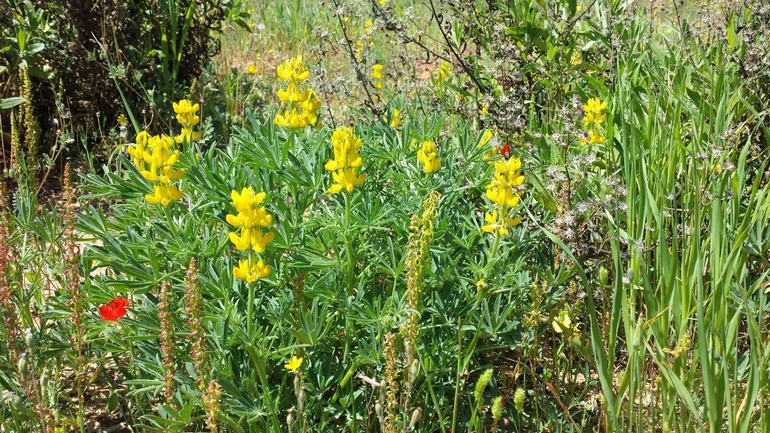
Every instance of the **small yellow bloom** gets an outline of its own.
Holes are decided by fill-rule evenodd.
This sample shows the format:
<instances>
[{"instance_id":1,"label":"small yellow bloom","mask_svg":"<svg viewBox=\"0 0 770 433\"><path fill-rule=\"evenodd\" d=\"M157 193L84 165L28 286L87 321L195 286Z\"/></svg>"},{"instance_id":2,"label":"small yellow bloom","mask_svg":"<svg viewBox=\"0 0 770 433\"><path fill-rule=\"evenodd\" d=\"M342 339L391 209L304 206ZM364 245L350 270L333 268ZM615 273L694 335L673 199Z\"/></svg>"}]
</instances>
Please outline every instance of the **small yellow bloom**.
<instances>
[{"instance_id":1,"label":"small yellow bloom","mask_svg":"<svg viewBox=\"0 0 770 433\"><path fill-rule=\"evenodd\" d=\"M254 63L249 63L246 69L246 73L252 75L254 75L258 73L258 69Z\"/></svg>"},{"instance_id":2,"label":"small yellow bloom","mask_svg":"<svg viewBox=\"0 0 770 433\"><path fill-rule=\"evenodd\" d=\"M256 263L249 265L250 260L240 259L238 267L233 268L233 274L235 278L245 280L249 283L253 283L259 279L267 277L270 274L271 270L270 266L265 264L261 259Z\"/></svg>"},{"instance_id":3,"label":"small yellow bloom","mask_svg":"<svg viewBox=\"0 0 770 433\"><path fill-rule=\"evenodd\" d=\"M284 368L289 371L293 373L295 373L300 367L303 361L302 357L299 358L295 356L292 356L288 363L284 364Z\"/></svg>"},{"instance_id":4,"label":"small yellow bloom","mask_svg":"<svg viewBox=\"0 0 770 433\"><path fill-rule=\"evenodd\" d=\"M300 55L282 63L277 66L276 71L279 78L283 81L287 81L300 82L306 80L309 76L309 72L303 60L302 55Z\"/></svg>"},{"instance_id":5,"label":"small yellow bloom","mask_svg":"<svg viewBox=\"0 0 770 433\"><path fill-rule=\"evenodd\" d=\"M423 142L420 149L417 153L418 160L423 164L427 173L430 173L440 168L442 163L438 157L436 144L432 140L428 140Z\"/></svg>"},{"instance_id":6,"label":"small yellow bloom","mask_svg":"<svg viewBox=\"0 0 770 433\"><path fill-rule=\"evenodd\" d=\"M397 129L401 127L403 125L404 121L400 117L400 112L398 109L394 108L392 114L390 125L393 129Z\"/></svg>"},{"instance_id":7,"label":"small yellow bloom","mask_svg":"<svg viewBox=\"0 0 770 433\"><path fill-rule=\"evenodd\" d=\"M585 115L582 120L587 128L592 124L597 126L606 120L606 115L603 111L607 108L607 102L597 97L589 99L586 105L583 106Z\"/></svg>"},{"instance_id":8,"label":"small yellow bloom","mask_svg":"<svg viewBox=\"0 0 770 433\"><path fill-rule=\"evenodd\" d=\"M118 124L123 127L125 127L128 125L128 121L125 115L124 114L120 114L117 119Z\"/></svg>"},{"instance_id":9,"label":"small yellow bloom","mask_svg":"<svg viewBox=\"0 0 770 433\"><path fill-rule=\"evenodd\" d=\"M377 63L372 66L372 70L371 77L374 79L380 79L384 78L383 71L382 73L383 68L382 64Z\"/></svg>"},{"instance_id":10,"label":"small yellow bloom","mask_svg":"<svg viewBox=\"0 0 770 433\"><path fill-rule=\"evenodd\" d=\"M161 184L153 186L154 192L151 196L150 194L145 195L146 201L150 204L160 204L165 207L172 202L180 200L182 196L182 192L174 185Z\"/></svg>"}]
</instances>

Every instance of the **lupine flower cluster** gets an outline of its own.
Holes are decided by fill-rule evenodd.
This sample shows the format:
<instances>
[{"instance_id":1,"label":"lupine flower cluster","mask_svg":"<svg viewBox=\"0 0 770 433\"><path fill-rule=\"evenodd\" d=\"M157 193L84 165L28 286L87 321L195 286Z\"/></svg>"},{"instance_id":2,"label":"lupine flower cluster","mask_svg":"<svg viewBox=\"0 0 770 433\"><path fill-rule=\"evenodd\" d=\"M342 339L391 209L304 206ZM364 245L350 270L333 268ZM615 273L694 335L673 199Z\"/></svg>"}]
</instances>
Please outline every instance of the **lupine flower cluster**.
<instances>
[{"instance_id":1,"label":"lupine flower cluster","mask_svg":"<svg viewBox=\"0 0 770 433\"><path fill-rule=\"evenodd\" d=\"M364 164L360 155L361 139L356 137L352 127L340 127L333 132L332 137L332 142L334 154L334 159L329 160L325 165L325 169L332 172L332 177L335 183L327 189L328 192L334 194L341 192L344 188L347 192L352 192L354 187L361 184L367 178L365 174L358 175L356 170Z\"/></svg>"},{"instance_id":2,"label":"lupine flower cluster","mask_svg":"<svg viewBox=\"0 0 770 433\"><path fill-rule=\"evenodd\" d=\"M315 91L307 86L304 82L309 78L309 73L303 61L302 56L298 56L277 66L277 75L280 80L287 83L286 87L278 90L277 95L282 102L286 104L286 108L283 114L277 114L274 120L275 124L282 127L301 128L310 125L314 126L318 123L317 112L322 104Z\"/></svg>"},{"instance_id":3,"label":"lupine flower cluster","mask_svg":"<svg viewBox=\"0 0 770 433\"><path fill-rule=\"evenodd\" d=\"M173 165L178 161L180 155L179 150L171 150L175 142L180 144L197 140L201 138L201 132L193 129L199 122L201 118L196 114L199 109L199 104L193 104L188 100L181 100L177 103L173 103L176 118L182 127L182 132L173 139L165 134L152 136L145 131L141 131L136 138L136 143L126 149L140 173L147 181L153 184L153 194L144 195L146 200L149 204L160 204L165 207L170 203L181 199L182 191L171 182L181 179L184 174L184 169L176 170Z\"/></svg>"},{"instance_id":4,"label":"lupine flower cluster","mask_svg":"<svg viewBox=\"0 0 770 433\"><path fill-rule=\"evenodd\" d=\"M437 148L435 142L431 140L423 142L417 153L418 160L423 164L426 172L430 173L440 168L441 166L441 162L438 156Z\"/></svg>"},{"instance_id":5,"label":"lupine flower cluster","mask_svg":"<svg viewBox=\"0 0 770 433\"><path fill-rule=\"evenodd\" d=\"M199 104L193 104L188 100L184 99L179 101L179 103L173 103L173 108L176 114L176 118L182 127L181 133L175 137L175 141L180 144L187 142L200 140L202 133L201 131L194 131L193 127L199 123L200 119L197 113L199 110Z\"/></svg>"},{"instance_id":6,"label":"lupine flower cluster","mask_svg":"<svg viewBox=\"0 0 770 433\"><path fill-rule=\"evenodd\" d=\"M583 106L584 116L582 119L584 126L584 131L579 140L581 145L585 146L591 144L601 144L605 142L606 138L602 132L602 125L606 120L606 115L604 112L607 106L607 102L597 97L589 99L586 105Z\"/></svg>"},{"instance_id":7,"label":"lupine flower cluster","mask_svg":"<svg viewBox=\"0 0 770 433\"><path fill-rule=\"evenodd\" d=\"M517 158L504 159L495 163L495 172L492 180L487 187L486 192L487 198L492 201L494 208L491 212L485 212L485 219L486 225L482 226L482 231L504 235L508 233L508 228L518 225L521 221L520 217L511 217L511 212L518 204L520 200L519 191L525 180L523 175L518 171L521 167L521 161Z\"/></svg>"},{"instance_id":8,"label":"lupine flower cluster","mask_svg":"<svg viewBox=\"0 0 770 433\"><path fill-rule=\"evenodd\" d=\"M400 112L397 108L393 108L390 122L390 126L394 129L398 130L401 126L403 126L404 121L400 116Z\"/></svg>"},{"instance_id":9,"label":"lupine flower cluster","mask_svg":"<svg viewBox=\"0 0 770 433\"><path fill-rule=\"evenodd\" d=\"M234 190L231 193L233 204L237 211L237 215L227 214L226 219L229 224L240 229L240 235L234 231L229 234L229 239L239 251L250 250L248 259L241 259L238 266L233 269L234 277L252 283L269 275L271 270L270 266L264 263L263 259L257 260L255 254L263 254L267 244L273 240L274 236L273 232L262 233L262 228L269 227L272 223L272 216L268 214L264 207L260 207L266 195L264 192L256 193L252 187L242 188L240 193Z\"/></svg>"}]
</instances>

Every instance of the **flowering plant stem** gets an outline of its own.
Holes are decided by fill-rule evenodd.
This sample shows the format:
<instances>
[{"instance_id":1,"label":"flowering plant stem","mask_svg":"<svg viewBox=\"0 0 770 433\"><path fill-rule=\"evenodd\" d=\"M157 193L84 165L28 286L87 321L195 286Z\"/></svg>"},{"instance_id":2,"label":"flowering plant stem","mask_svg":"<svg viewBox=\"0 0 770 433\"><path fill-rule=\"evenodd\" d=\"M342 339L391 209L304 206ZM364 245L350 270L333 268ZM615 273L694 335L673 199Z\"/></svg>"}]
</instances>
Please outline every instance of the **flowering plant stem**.
<instances>
[{"instance_id":1,"label":"flowering plant stem","mask_svg":"<svg viewBox=\"0 0 770 433\"><path fill-rule=\"evenodd\" d=\"M351 211L352 203L351 192L345 192L345 244L347 265L346 280L346 306L349 308L354 289L354 280L355 260L352 249L351 222ZM351 334L353 328L350 323L349 315L345 313L345 346L343 358L343 363L346 362L349 354ZM353 387L353 381L350 381L351 408L353 414L356 414L354 390ZM352 421L352 432L357 433L357 422L354 415Z\"/></svg>"},{"instance_id":2,"label":"flowering plant stem","mask_svg":"<svg viewBox=\"0 0 770 433\"><path fill-rule=\"evenodd\" d=\"M354 285L354 260L352 248L351 223L351 193L347 192L345 195L345 243L347 263L347 272L346 276L347 280L347 292L348 298L353 295Z\"/></svg>"},{"instance_id":3,"label":"flowering plant stem","mask_svg":"<svg viewBox=\"0 0 770 433\"><path fill-rule=\"evenodd\" d=\"M255 297L255 289L256 283L254 282L252 283L247 283L248 287L247 312L247 321L246 326L247 330L247 334L250 338L252 335L252 324L254 321L253 312L253 308ZM252 252L249 252L250 262L254 260Z\"/></svg>"}]
</instances>

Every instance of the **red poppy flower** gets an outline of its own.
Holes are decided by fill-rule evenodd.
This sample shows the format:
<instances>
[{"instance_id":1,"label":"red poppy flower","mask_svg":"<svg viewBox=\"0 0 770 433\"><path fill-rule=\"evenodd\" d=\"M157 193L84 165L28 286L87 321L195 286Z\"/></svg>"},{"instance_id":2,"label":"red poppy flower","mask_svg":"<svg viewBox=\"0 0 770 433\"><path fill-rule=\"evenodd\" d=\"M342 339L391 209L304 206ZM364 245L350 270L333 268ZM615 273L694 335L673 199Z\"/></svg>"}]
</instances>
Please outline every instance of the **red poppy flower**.
<instances>
[{"instance_id":1,"label":"red poppy flower","mask_svg":"<svg viewBox=\"0 0 770 433\"><path fill-rule=\"evenodd\" d=\"M510 148L508 144L506 143L504 143L501 147L500 151L503 157L504 155L505 159L511 158L510 157Z\"/></svg>"},{"instance_id":2,"label":"red poppy flower","mask_svg":"<svg viewBox=\"0 0 770 433\"><path fill-rule=\"evenodd\" d=\"M108 303L99 307L99 311L101 315L103 320L110 321L116 321L122 317L126 314L126 307L130 306L130 302L126 298L118 297Z\"/></svg>"}]
</instances>

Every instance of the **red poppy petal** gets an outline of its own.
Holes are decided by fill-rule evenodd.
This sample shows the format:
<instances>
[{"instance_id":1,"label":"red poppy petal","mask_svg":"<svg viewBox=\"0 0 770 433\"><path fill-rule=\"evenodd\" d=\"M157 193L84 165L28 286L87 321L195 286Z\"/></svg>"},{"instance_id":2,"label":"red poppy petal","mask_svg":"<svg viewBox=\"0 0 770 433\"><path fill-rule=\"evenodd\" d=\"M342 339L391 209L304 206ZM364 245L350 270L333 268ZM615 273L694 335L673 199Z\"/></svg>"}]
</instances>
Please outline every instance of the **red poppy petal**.
<instances>
[{"instance_id":1,"label":"red poppy petal","mask_svg":"<svg viewBox=\"0 0 770 433\"><path fill-rule=\"evenodd\" d=\"M127 312L125 307L130 306L130 303L128 299L121 297L117 297L105 305L98 307L103 320L110 321L116 321L120 318L124 316Z\"/></svg>"},{"instance_id":2,"label":"red poppy petal","mask_svg":"<svg viewBox=\"0 0 770 433\"><path fill-rule=\"evenodd\" d=\"M110 305L104 305L99 307L99 311L101 316L103 320L108 321L116 321L123 315L119 315L116 309L110 308Z\"/></svg>"},{"instance_id":3,"label":"red poppy petal","mask_svg":"<svg viewBox=\"0 0 770 433\"><path fill-rule=\"evenodd\" d=\"M111 308L118 309L124 308L130 306L130 302L125 298L121 297L117 297L109 302L108 304Z\"/></svg>"}]
</instances>

